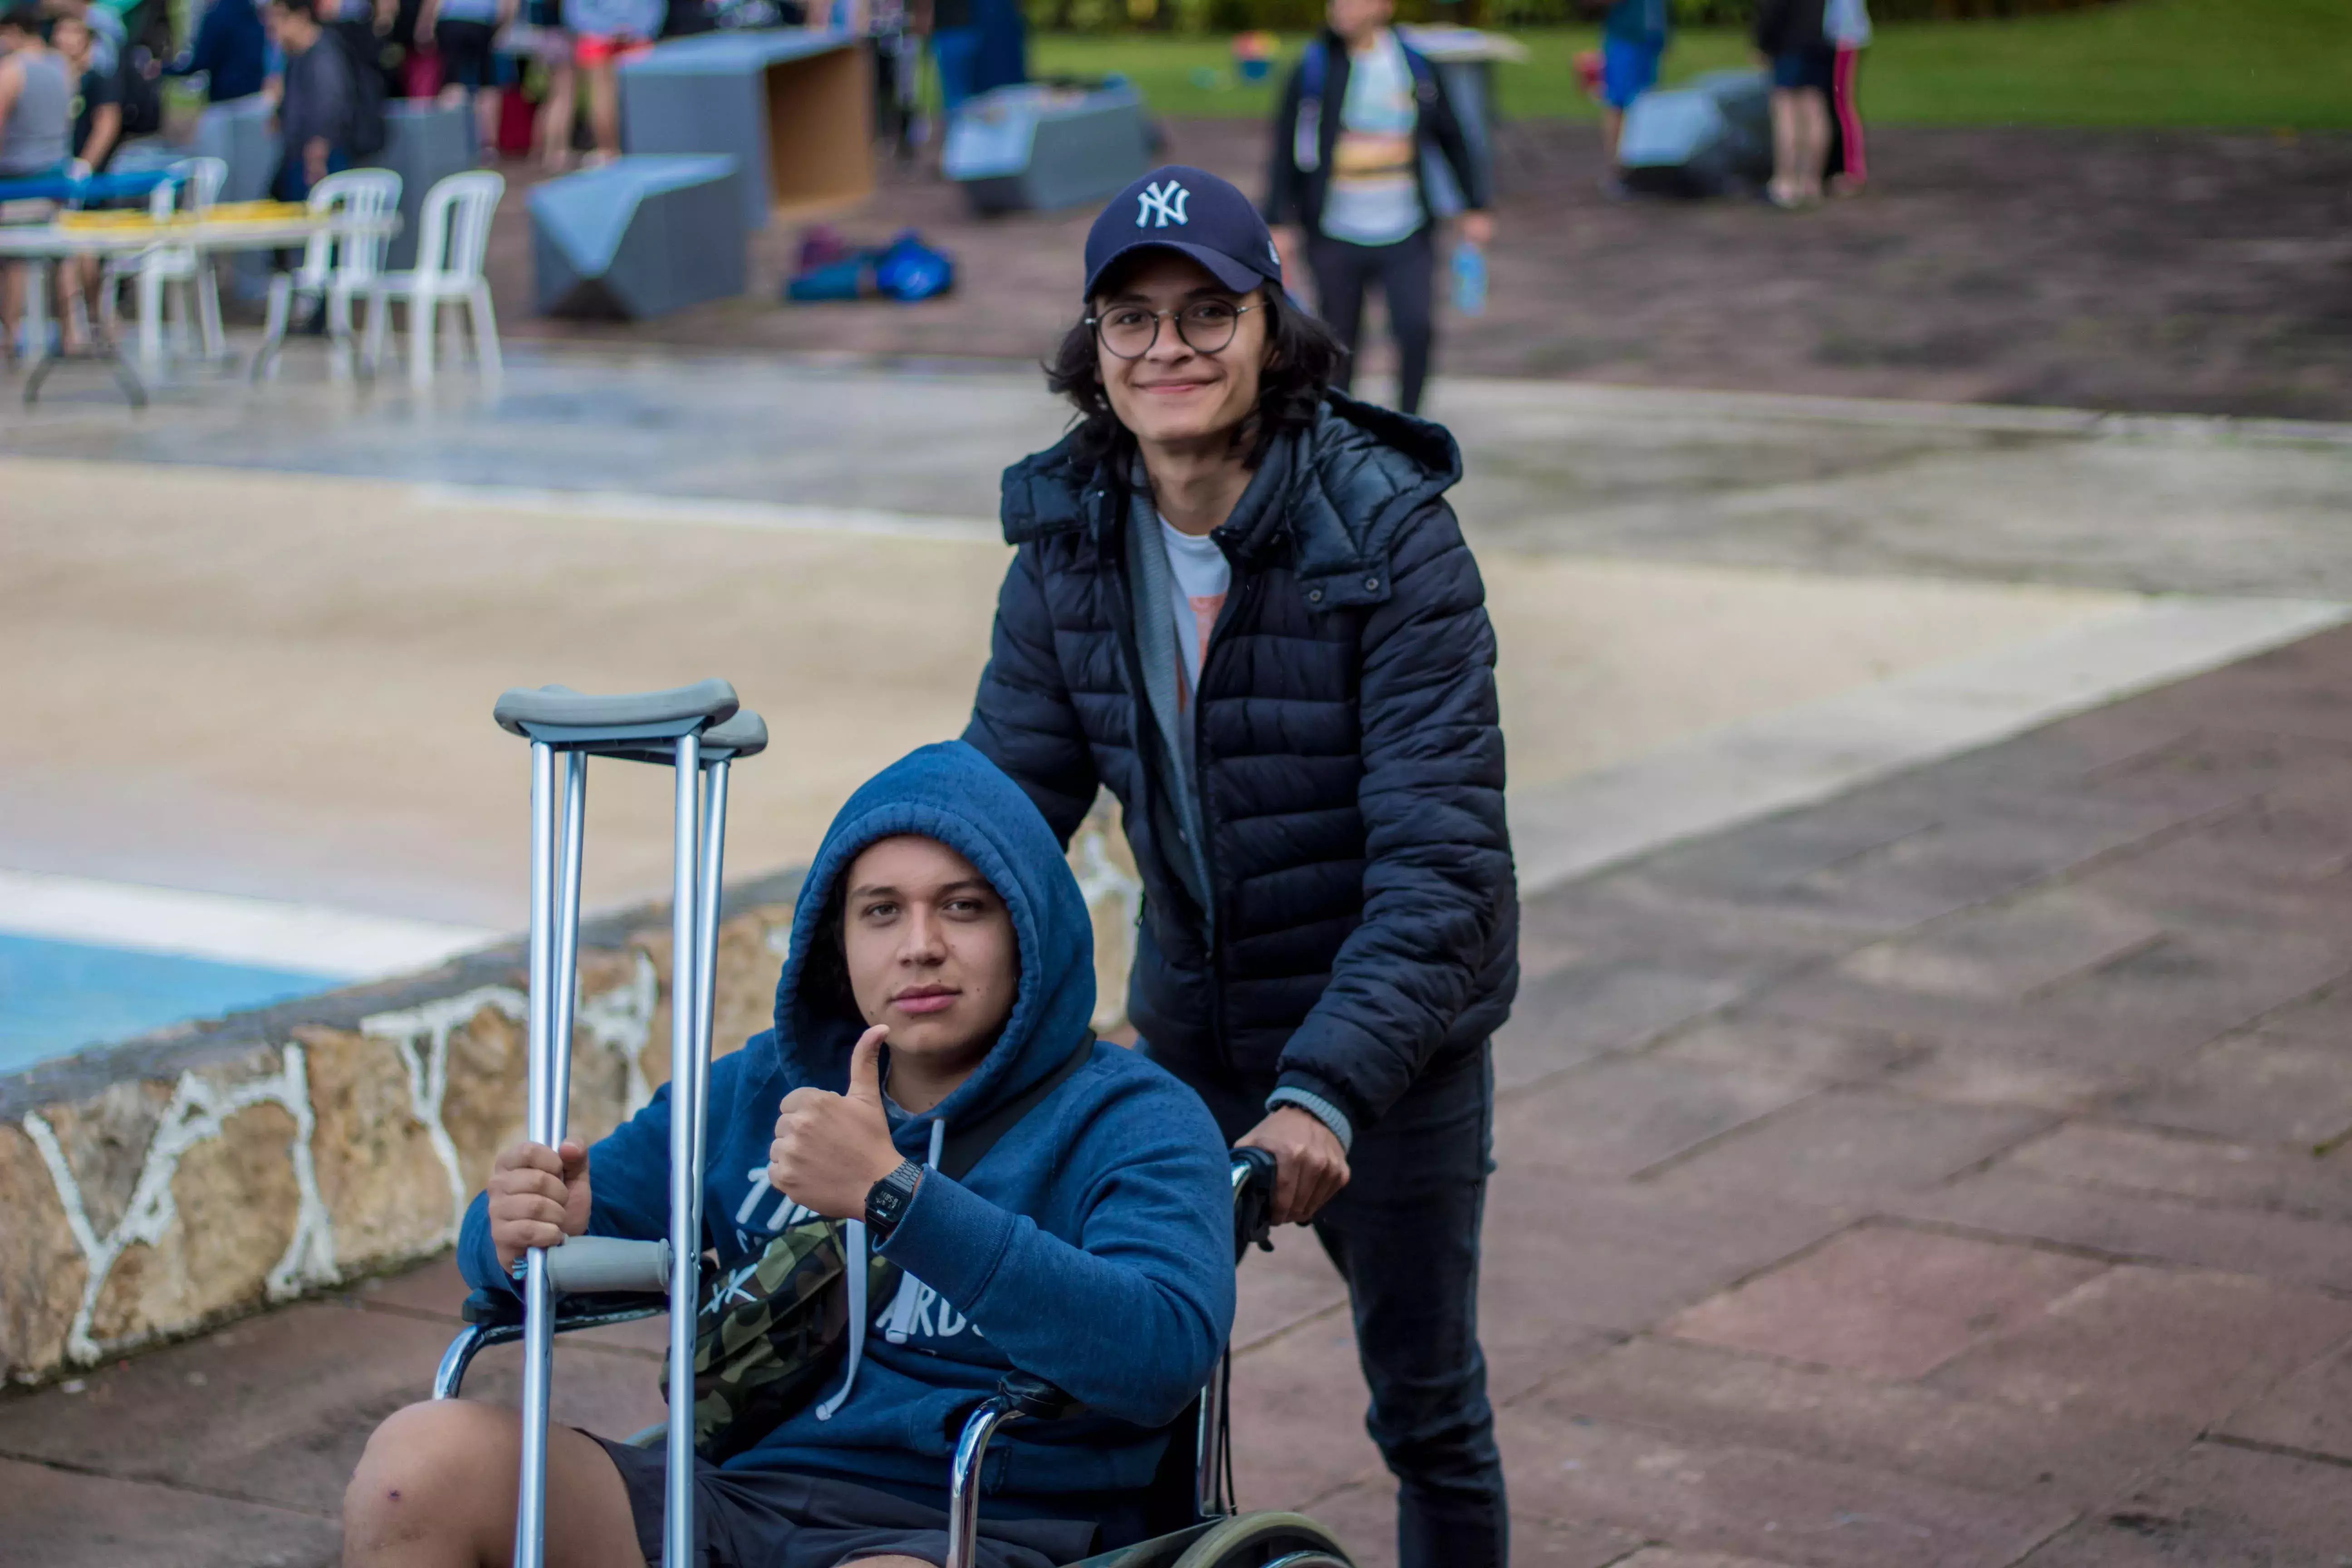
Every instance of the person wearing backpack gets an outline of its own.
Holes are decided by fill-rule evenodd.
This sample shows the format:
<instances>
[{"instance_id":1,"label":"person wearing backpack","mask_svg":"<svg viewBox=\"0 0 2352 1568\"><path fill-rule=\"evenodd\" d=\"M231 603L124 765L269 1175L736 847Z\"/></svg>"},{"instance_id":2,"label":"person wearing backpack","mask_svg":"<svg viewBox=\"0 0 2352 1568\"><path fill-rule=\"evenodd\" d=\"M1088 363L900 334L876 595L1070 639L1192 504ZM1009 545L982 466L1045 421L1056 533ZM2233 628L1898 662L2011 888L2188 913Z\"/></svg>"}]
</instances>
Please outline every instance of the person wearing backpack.
<instances>
[{"instance_id":1,"label":"person wearing backpack","mask_svg":"<svg viewBox=\"0 0 2352 1568\"><path fill-rule=\"evenodd\" d=\"M1431 158L1443 157L1468 206L1459 221L1463 240L1483 251L1493 240L1487 167L1473 153L1432 64L1391 28L1394 0L1328 0L1326 29L1308 43L1286 83L1276 120L1265 216L1284 255L1286 277L1297 277L1301 254L1315 279L1318 310L1350 356L1334 383L1341 392L1350 387L1365 297L1375 285L1382 295L1401 360L1398 409L1410 415L1419 411L1433 350L1437 218L1427 179Z\"/></svg>"},{"instance_id":2,"label":"person wearing backpack","mask_svg":"<svg viewBox=\"0 0 2352 1568\"><path fill-rule=\"evenodd\" d=\"M1047 386L1077 409L1070 435L1005 470L1001 517L1011 562L966 737L1015 778L1066 840L1105 789L1116 798L1145 892L1127 1005L1143 1050L1199 1092L1230 1141L1276 1155L1275 1223L1307 1224L1348 1285L1372 1435L1399 1486L1400 1568L1498 1568L1507 1558L1508 1510L1477 1331L1476 1296L1493 1112L1490 1037L1507 1017L1517 982L1517 911L1490 626L1478 568L1444 496L1461 476L1460 449L1445 429L1331 391L1341 353L1329 330L1291 301L1266 225L1243 192L1197 167L1150 171L1104 208L1086 239L1082 311L1049 363Z\"/></svg>"},{"instance_id":3,"label":"person wearing backpack","mask_svg":"<svg viewBox=\"0 0 2352 1568\"><path fill-rule=\"evenodd\" d=\"M701 1245L718 1258L698 1356L698 1439L696 1568L919 1568L943 1560L950 1460L961 1419L1013 1366L1056 1384L1085 1407L1062 1422L1010 1428L990 1448L979 1552L986 1568L1047 1568L1147 1537L1139 1501L1171 1438L1165 1429L1202 1391L1225 1343L1234 1312L1233 1205L1226 1145L1192 1092L1139 1054L1096 1039L1090 915L1054 834L1021 790L971 746L953 742L919 749L861 786L836 816L801 888L771 1028L711 1065ZM345 1496L346 1568L505 1563L513 1540L520 1424L514 1410L447 1400L396 1412L373 1436ZM593 1147L510 1145L464 1218L457 1258L470 1285L509 1291L522 1251L583 1235L661 1237L667 1222L671 1102L669 1088ZM548 1561L583 1568L662 1562L664 1453L556 1426L549 1434ZM787 1282L813 1265L824 1276L818 1331L737 1333L746 1313L789 1314ZM721 1356L762 1356L763 1374Z\"/></svg>"},{"instance_id":4,"label":"person wearing backpack","mask_svg":"<svg viewBox=\"0 0 2352 1568\"><path fill-rule=\"evenodd\" d=\"M355 157L361 89L349 50L320 24L318 13L319 0L270 0L266 16L270 35L286 57L278 119L284 151L269 193L278 200L299 203L306 200L310 187L331 173L349 168Z\"/></svg>"}]
</instances>

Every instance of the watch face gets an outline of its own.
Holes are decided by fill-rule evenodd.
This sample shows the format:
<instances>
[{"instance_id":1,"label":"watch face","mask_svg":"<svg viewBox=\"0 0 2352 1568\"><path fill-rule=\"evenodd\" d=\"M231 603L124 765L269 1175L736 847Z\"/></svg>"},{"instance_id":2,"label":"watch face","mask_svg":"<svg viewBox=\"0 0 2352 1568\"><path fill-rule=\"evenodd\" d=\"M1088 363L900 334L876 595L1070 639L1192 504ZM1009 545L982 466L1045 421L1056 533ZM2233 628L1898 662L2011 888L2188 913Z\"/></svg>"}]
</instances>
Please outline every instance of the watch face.
<instances>
[{"instance_id":1,"label":"watch face","mask_svg":"<svg viewBox=\"0 0 2352 1568\"><path fill-rule=\"evenodd\" d=\"M897 1222L911 1194L914 1180L908 1169L903 1165L869 1189L866 1202L868 1223L888 1227Z\"/></svg>"}]
</instances>

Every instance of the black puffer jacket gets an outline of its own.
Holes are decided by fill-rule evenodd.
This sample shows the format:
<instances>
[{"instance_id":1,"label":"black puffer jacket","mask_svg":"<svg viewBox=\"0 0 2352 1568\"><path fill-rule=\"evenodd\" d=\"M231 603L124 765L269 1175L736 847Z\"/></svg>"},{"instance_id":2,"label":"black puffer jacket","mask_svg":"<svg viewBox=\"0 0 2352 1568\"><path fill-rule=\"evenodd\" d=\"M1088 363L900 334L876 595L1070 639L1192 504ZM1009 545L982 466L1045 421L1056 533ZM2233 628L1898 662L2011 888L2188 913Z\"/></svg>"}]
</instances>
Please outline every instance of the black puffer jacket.
<instances>
[{"instance_id":1,"label":"black puffer jacket","mask_svg":"<svg viewBox=\"0 0 2352 1568\"><path fill-rule=\"evenodd\" d=\"M1360 1130L1376 1120L1434 1059L1473 1050L1505 1019L1517 985L1517 895L1504 808L1505 763L1493 668L1496 650L1476 565L1442 495L1460 475L1456 445L1442 427L1331 395L1314 429L1277 442L1242 504L1214 535L1234 566L1232 587L1207 650L1193 713L1217 936L1173 870L1152 826L1160 740L1142 690L1124 555L1126 487L1108 465L1081 470L1067 441L1006 470L1002 506L1006 537L1019 551L1003 585L992 653L965 737L1023 784L1066 842L1103 784L1120 800L1146 887L1146 914L1129 995L1131 1019L1154 1047L1252 1085L1291 1084L1336 1103Z\"/></svg>"}]
</instances>

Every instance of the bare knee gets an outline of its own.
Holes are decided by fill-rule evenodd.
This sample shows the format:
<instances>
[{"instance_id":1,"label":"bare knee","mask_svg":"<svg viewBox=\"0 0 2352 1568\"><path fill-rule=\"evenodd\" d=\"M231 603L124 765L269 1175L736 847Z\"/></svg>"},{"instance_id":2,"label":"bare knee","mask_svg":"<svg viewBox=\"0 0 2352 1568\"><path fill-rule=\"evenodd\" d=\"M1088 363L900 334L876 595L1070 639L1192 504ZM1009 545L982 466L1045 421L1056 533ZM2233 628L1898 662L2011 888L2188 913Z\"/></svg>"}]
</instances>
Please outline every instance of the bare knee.
<instances>
[{"instance_id":1,"label":"bare knee","mask_svg":"<svg viewBox=\"0 0 2352 1568\"><path fill-rule=\"evenodd\" d=\"M412 1405L390 1415L373 1434L346 1492L343 1513L346 1564L476 1562L476 1544L485 1521L511 1514L520 1426L511 1412L455 1399Z\"/></svg>"}]
</instances>

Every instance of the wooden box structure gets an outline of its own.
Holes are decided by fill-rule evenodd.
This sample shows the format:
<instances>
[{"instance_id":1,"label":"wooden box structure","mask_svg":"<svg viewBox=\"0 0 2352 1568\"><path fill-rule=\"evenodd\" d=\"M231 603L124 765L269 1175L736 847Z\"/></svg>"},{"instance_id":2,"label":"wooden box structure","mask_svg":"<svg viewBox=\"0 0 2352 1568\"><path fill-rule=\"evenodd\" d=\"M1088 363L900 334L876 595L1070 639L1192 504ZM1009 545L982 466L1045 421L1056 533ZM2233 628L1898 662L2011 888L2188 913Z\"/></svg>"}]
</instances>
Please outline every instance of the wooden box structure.
<instances>
[{"instance_id":1,"label":"wooden box structure","mask_svg":"<svg viewBox=\"0 0 2352 1568\"><path fill-rule=\"evenodd\" d=\"M772 210L817 208L851 202L873 193L873 71L864 39L844 32L782 29L713 33L670 40L621 64L620 78L625 151L634 154L722 154L737 159L747 227L764 227Z\"/></svg>"}]
</instances>

